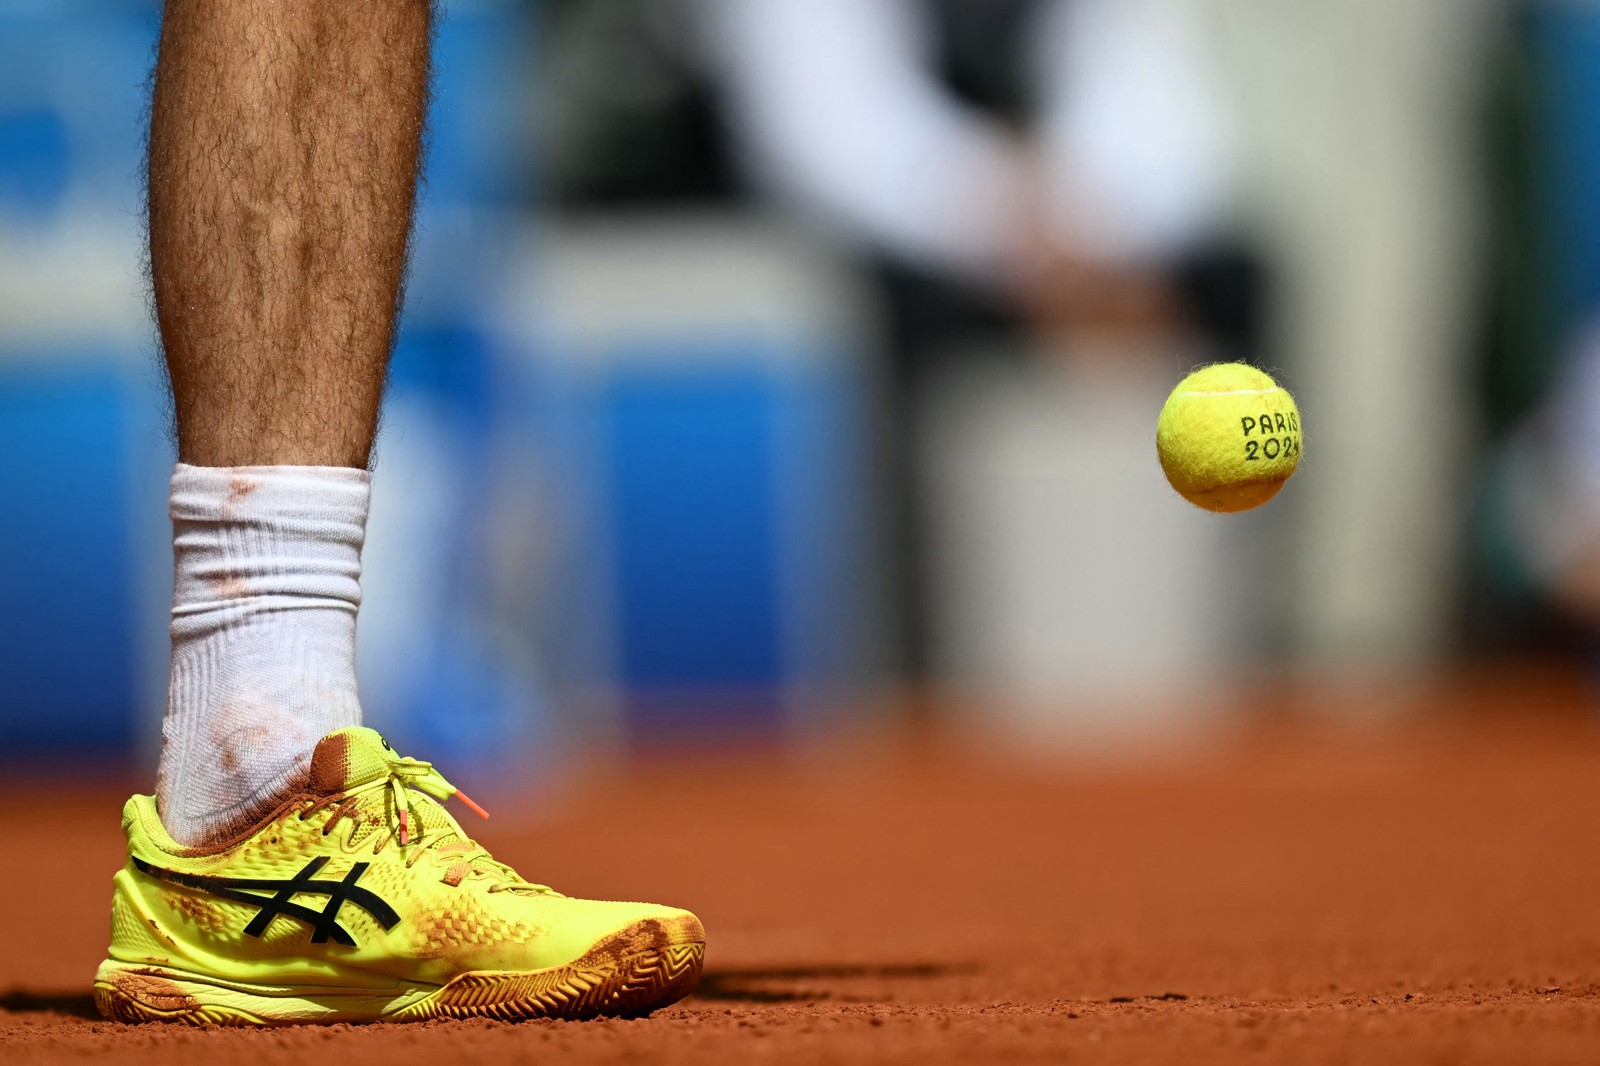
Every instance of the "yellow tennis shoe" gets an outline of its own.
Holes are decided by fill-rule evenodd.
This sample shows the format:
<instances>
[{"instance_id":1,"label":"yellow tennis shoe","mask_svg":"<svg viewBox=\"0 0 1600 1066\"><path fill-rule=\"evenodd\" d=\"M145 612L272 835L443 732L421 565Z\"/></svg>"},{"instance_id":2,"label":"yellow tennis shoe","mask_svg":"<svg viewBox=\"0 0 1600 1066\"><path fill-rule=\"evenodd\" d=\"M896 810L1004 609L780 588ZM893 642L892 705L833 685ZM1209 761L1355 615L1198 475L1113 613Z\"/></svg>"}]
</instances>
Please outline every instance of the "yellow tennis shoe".
<instances>
[{"instance_id":1,"label":"yellow tennis shoe","mask_svg":"<svg viewBox=\"0 0 1600 1066\"><path fill-rule=\"evenodd\" d=\"M274 1024L484 1017L506 1020L642 1015L684 997L698 980L704 955L704 929L692 913L662 906L574 899L524 880L470 839L442 805L451 795L478 809L427 763L400 757L370 728L350 728L328 735L316 748L307 787L249 830L212 848L187 848L171 840L161 825L153 796L133 796L123 810L129 862L114 878L111 948L95 979L95 1000L105 1017L130 1022L169 1020L200 1024Z\"/></svg>"}]
</instances>

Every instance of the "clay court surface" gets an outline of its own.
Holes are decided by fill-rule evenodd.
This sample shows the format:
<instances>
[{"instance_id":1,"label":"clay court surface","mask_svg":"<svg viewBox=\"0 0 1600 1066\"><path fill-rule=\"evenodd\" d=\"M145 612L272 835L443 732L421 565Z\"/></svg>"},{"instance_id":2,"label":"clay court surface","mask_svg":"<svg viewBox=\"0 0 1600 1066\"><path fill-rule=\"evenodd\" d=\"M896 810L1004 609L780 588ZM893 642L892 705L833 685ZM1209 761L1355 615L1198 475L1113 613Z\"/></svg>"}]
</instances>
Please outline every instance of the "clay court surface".
<instances>
[{"instance_id":1,"label":"clay court surface","mask_svg":"<svg viewBox=\"0 0 1600 1066\"><path fill-rule=\"evenodd\" d=\"M105 948L109 876L119 863L119 782L45 782L0 793L0 828L11 860L0 887L7 927L0 970L0 1038L7 1063L65 1061L96 1053L126 1063L496 1062L1224 1062L1600 1062L1600 729L1580 685L1480 677L1388 699L1401 724L1334 722L1331 708L1372 695L1317 696L1318 717L1284 716L1297 697L1279 694L1268 715L1214 735L1196 749L1119 759L1013 759L918 732L783 754L661 758L584 773L523 815L502 807L480 835L505 859L573 894L635 896L692 906L709 927L708 970L695 996L647 1020L576 1023L459 1023L260 1032L117 1026L94 1018L87 983ZM442 767L468 783L470 768Z\"/></svg>"}]
</instances>

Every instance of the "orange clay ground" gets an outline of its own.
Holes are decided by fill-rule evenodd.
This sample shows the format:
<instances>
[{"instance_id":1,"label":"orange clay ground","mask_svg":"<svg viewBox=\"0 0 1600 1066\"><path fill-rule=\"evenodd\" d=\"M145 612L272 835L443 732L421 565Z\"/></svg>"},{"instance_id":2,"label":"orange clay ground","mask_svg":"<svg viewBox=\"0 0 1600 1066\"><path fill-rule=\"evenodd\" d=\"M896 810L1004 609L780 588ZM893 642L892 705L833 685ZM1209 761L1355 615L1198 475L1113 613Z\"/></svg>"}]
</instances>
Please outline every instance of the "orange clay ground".
<instances>
[{"instance_id":1,"label":"orange clay ground","mask_svg":"<svg viewBox=\"0 0 1600 1066\"><path fill-rule=\"evenodd\" d=\"M125 1063L480 1063L1011 1062L1600 1062L1600 731L1580 688L1477 680L1399 699L1401 725L1337 724L1324 697L1313 720L1289 715L1216 739L1184 758L1019 763L919 737L794 754L661 759L584 776L523 816L502 807L479 835L505 859L571 893L651 898L693 907L709 927L708 971L693 997L647 1020L574 1023L459 1023L260 1032L117 1026L94 1018L87 983L104 950L109 875L120 862L117 784L58 781L0 794L0 832L8 862L0 879L0 1046L7 1064L72 1060L91 1053ZM471 768L444 767L459 782Z\"/></svg>"}]
</instances>

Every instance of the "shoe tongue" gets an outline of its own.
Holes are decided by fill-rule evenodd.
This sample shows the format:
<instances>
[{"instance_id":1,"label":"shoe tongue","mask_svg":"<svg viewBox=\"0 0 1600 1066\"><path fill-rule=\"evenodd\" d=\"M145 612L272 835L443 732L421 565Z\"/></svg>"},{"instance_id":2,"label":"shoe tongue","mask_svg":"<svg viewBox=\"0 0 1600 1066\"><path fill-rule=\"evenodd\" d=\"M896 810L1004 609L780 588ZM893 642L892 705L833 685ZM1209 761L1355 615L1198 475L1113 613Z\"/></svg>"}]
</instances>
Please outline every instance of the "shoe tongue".
<instances>
[{"instance_id":1,"label":"shoe tongue","mask_svg":"<svg viewBox=\"0 0 1600 1066\"><path fill-rule=\"evenodd\" d=\"M327 794L349 791L388 776L391 765L399 760L399 756L376 730L365 727L350 727L327 735L318 744L312 756L309 787L312 792Z\"/></svg>"}]
</instances>

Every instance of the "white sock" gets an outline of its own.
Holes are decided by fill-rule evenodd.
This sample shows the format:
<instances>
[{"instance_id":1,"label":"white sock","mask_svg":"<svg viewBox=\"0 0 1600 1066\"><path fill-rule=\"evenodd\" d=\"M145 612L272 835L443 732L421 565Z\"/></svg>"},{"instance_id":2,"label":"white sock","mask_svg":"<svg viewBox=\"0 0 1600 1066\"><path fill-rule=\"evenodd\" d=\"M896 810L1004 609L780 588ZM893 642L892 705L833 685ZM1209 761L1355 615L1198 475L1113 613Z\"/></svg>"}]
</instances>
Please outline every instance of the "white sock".
<instances>
[{"instance_id":1,"label":"white sock","mask_svg":"<svg viewBox=\"0 0 1600 1066\"><path fill-rule=\"evenodd\" d=\"M354 662L361 554L369 503L369 474L351 468L283 466L211 468L178 464L171 481L170 511L174 529L175 583L171 631L173 655L157 790L162 823L176 841L193 846L218 841L253 824L302 783L317 741L329 732L361 723Z\"/></svg>"}]
</instances>

